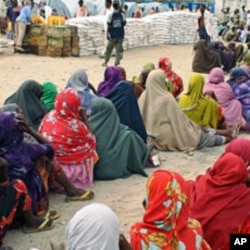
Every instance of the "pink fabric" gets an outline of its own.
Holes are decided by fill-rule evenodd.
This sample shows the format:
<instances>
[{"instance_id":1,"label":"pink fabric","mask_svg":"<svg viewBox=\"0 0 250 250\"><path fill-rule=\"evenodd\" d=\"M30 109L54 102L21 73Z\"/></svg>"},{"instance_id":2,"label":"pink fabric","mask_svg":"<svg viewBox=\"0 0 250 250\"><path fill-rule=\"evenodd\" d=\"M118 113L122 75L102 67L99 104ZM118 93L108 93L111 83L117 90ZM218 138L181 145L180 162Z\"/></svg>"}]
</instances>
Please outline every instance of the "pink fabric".
<instances>
[{"instance_id":1,"label":"pink fabric","mask_svg":"<svg viewBox=\"0 0 250 250\"><path fill-rule=\"evenodd\" d=\"M218 68L215 68L211 70L209 77L209 81L204 85L203 92L204 93L208 91L213 91L217 99L219 104L223 110L224 115L225 119L229 126L230 125L235 125L236 121L240 119L242 120L243 126L246 122L242 117L242 106L240 102L236 99L235 98L234 94L229 84L224 81L224 73L222 69Z\"/></svg>"}]
</instances>

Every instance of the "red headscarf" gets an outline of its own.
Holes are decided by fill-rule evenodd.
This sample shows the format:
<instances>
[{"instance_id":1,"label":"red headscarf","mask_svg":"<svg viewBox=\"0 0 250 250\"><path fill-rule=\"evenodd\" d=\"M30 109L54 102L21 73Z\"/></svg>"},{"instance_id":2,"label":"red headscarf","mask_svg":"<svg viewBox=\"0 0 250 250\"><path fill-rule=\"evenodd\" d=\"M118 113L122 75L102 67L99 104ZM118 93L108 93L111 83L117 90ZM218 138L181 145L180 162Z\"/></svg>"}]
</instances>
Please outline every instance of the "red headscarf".
<instances>
[{"instance_id":1,"label":"red headscarf","mask_svg":"<svg viewBox=\"0 0 250 250\"><path fill-rule=\"evenodd\" d=\"M188 200L187 201L186 185L184 179L177 173L164 170L159 170L154 172L148 180L146 186L146 191L147 195L146 200L146 210L143 217L143 222L137 223L133 226L131 228L130 232L132 248L137 250L152 249L160 249L164 250L179 249L193 250L196 249L211 249L202 238L202 230L199 222L189 217Z\"/></svg>"},{"instance_id":2,"label":"red headscarf","mask_svg":"<svg viewBox=\"0 0 250 250\"><path fill-rule=\"evenodd\" d=\"M234 154L239 156L246 164L247 161L250 165L250 140L248 139L240 138L236 138L238 139L235 139L228 144L227 145L225 149L225 152L230 152Z\"/></svg>"},{"instance_id":3,"label":"red headscarf","mask_svg":"<svg viewBox=\"0 0 250 250\"><path fill-rule=\"evenodd\" d=\"M212 168L208 169L206 174L198 177L198 179L194 182L190 192L190 208L191 216L198 220L202 225L204 233L204 237L210 245L213 250L224 249L229 243L229 234L233 232L243 225L250 213L249 205L250 203L250 190L246 187L247 174L247 170L243 161L237 156L231 153L225 153L218 159Z\"/></svg>"},{"instance_id":4,"label":"red headscarf","mask_svg":"<svg viewBox=\"0 0 250 250\"><path fill-rule=\"evenodd\" d=\"M58 161L64 164L79 164L84 163L87 158L94 157L95 153L96 143L95 138L87 128L85 124L80 120L79 114L79 110L81 103L81 99L79 95L71 88L67 88L58 94L55 101L55 109L50 112L44 117L40 127L39 132L50 142L51 142L55 150L55 154Z\"/></svg>"},{"instance_id":5,"label":"red headscarf","mask_svg":"<svg viewBox=\"0 0 250 250\"><path fill-rule=\"evenodd\" d=\"M176 97L182 92L184 88L183 87L183 82L180 76L175 73L172 69L172 64L169 58L165 57L163 57L159 59L159 66L165 73L167 79L170 80L173 86L173 89L172 93L174 97Z\"/></svg>"}]
</instances>

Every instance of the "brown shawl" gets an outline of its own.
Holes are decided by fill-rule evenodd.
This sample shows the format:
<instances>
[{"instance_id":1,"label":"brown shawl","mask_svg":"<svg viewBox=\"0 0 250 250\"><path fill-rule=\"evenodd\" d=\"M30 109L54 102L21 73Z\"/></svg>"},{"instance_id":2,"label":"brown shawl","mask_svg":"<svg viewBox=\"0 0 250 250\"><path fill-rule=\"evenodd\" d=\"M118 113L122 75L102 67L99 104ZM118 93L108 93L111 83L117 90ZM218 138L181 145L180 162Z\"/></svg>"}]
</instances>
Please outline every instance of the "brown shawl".
<instances>
[{"instance_id":1,"label":"brown shawl","mask_svg":"<svg viewBox=\"0 0 250 250\"><path fill-rule=\"evenodd\" d=\"M157 69L150 72L150 73L146 82L146 90L144 91L139 99L139 105L140 109L148 135L152 137L157 148L161 150L176 150L188 152L195 150L200 141L201 131L197 125L187 118L185 114L181 110L172 94L167 89L165 82L165 74L161 69Z\"/></svg>"},{"instance_id":2,"label":"brown shawl","mask_svg":"<svg viewBox=\"0 0 250 250\"><path fill-rule=\"evenodd\" d=\"M208 48L205 40L199 40L194 46L194 50L195 54L193 59L192 68L194 72L203 73L208 73L215 67L221 67L221 64L220 57L219 53L213 51L209 49Z\"/></svg>"}]
</instances>

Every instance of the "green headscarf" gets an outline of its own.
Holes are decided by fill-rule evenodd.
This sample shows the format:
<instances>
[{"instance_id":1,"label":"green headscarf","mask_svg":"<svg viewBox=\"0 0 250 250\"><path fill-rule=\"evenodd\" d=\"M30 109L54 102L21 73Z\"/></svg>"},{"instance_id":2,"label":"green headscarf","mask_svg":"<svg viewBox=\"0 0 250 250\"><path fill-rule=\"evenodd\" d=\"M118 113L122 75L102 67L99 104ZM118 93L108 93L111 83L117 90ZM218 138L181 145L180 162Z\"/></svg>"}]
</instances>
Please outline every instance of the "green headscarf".
<instances>
[{"instance_id":1,"label":"green headscarf","mask_svg":"<svg viewBox=\"0 0 250 250\"><path fill-rule=\"evenodd\" d=\"M54 109L54 102L56 97L58 93L58 92L55 85L51 82L44 82L42 85L42 89L43 93L41 98L40 99L43 104L50 110Z\"/></svg>"},{"instance_id":2,"label":"green headscarf","mask_svg":"<svg viewBox=\"0 0 250 250\"><path fill-rule=\"evenodd\" d=\"M155 69L155 65L153 63L149 62L150 63L146 63L143 67L143 70L150 70L150 71Z\"/></svg>"},{"instance_id":3,"label":"green headscarf","mask_svg":"<svg viewBox=\"0 0 250 250\"><path fill-rule=\"evenodd\" d=\"M217 128L218 120L218 110L219 106L217 102L211 98L211 99L204 97L203 95L204 77L200 74L194 72L191 76L189 81L188 92L180 97L179 105L182 110L187 116L189 119L193 121L200 126L203 127Z\"/></svg>"}]
</instances>

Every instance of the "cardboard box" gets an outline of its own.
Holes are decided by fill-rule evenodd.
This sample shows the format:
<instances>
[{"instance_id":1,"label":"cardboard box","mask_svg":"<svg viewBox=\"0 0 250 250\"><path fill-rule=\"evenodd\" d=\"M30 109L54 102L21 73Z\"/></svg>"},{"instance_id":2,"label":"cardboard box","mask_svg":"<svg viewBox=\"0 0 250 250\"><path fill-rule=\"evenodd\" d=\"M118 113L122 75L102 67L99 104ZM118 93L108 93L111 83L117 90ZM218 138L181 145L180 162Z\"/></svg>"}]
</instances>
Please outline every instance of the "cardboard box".
<instances>
[{"instance_id":1,"label":"cardboard box","mask_svg":"<svg viewBox=\"0 0 250 250\"><path fill-rule=\"evenodd\" d=\"M63 38L55 38L49 37L48 40L48 47L57 48L61 48L62 50L63 46Z\"/></svg>"},{"instance_id":2,"label":"cardboard box","mask_svg":"<svg viewBox=\"0 0 250 250\"><path fill-rule=\"evenodd\" d=\"M46 56L47 54L47 47L38 47L38 55L41 56Z\"/></svg>"},{"instance_id":3,"label":"cardboard box","mask_svg":"<svg viewBox=\"0 0 250 250\"><path fill-rule=\"evenodd\" d=\"M33 45L29 46L30 52L32 54L38 55L38 46L31 46Z\"/></svg>"},{"instance_id":4,"label":"cardboard box","mask_svg":"<svg viewBox=\"0 0 250 250\"><path fill-rule=\"evenodd\" d=\"M73 36L75 37L71 37L71 47L74 48L78 48L79 46L79 40L80 40L78 36Z\"/></svg>"},{"instance_id":5,"label":"cardboard box","mask_svg":"<svg viewBox=\"0 0 250 250\"><path fill-rule=\"evenodd\" d=\"M38 46L38 43L40 39L40 36L38 35L31 35L31 45L34 46Z\"/></svg>"},{"instance_id":6,"label":"cardboard box","mask_svg":"<svg viewBox=\"0 0 250 250\"><path fill-rule=\"evenodd\" d=\"M72 48L72 56L75 57L79 57L80 53L80 48L78 47L74 48Z\"/></svg>"},{"instance_id":7,"label":"cardboard box","mask_svg":"<svg viewBox=\"0 0 250 250\"><path fill-rule=\"evenodd\" d=\"M31 35L36 35L34 36L42 35L46 35L47 33L47 29L48 29L46 25L33 25L35 24L31 25L30 32Z\"/></svg>"},{"instance_id":8,"label":"cardboard box","mask_svg":"<svg viewBox=\"0 0 250 250\"><path fill-rule=\"evenodd\" d=\"M49 25L47 34L49 38L63 38L64 36L64 26L50 26Z\"/></svg>"},{"instance_id":9,"label":"cardboard box","mask_svg":"<svg viewBox=\"0 0 250 250\"><path fill-rule=\"evenodd\" d=\"M71 30L70 26L64 26L64 33L63 37L69 37L70 39L71 35Z\"/></svg>"},{"instance_id":10,"label":"cardboard box","mask_svg":"<svg viewBox=\"0 0 250 250\"><path fill-rule=\"evenodd\" d=\"M62 52L62 56L65 57L71 57L72 55L72 49L71 48L67 49L63 48Z\"/></svg>"},{"instance_id":11,"label":"cardboard box","mask_svg":"<svg viewBox=\"0 0 250 250\"><path fill-rule=\"evenodd\" d=\"M62 49L60 48L52 48L48 47L47 52L47 56L54 57L61 57L62 55Z\"/></svg>"},{"instance_id":12,"label":"cardboard box","mask_svg":"<svg viewBox=\"0 0 250 250\"><path fill-rule=\"evenodd\" d=\"M47 36L40 36L40 39L38 41L38 46L41 47L46 47L48 44L48 40Z\"/></svg>"},{"instance_id":13,"label":"cardboard box","mask_svg":"<svg viewBox=\"0 0 250 250\"><path fill-rule=\"evenodd\" d=\"M64 37L63 40L63 49L71 49L71 37Z\"/></svg>"},{"instance_id":14,"label":"cardboard box","mask_svg":"<svg viewBox=\"0 0 250 250\"><path fill-rule=\"evenodd\" d=\"M76 26L69 26L71 30L71 36L73 37L78 35L78 30Z\"/></svg>"}]
</instances>

